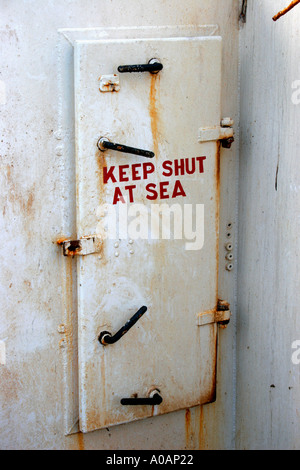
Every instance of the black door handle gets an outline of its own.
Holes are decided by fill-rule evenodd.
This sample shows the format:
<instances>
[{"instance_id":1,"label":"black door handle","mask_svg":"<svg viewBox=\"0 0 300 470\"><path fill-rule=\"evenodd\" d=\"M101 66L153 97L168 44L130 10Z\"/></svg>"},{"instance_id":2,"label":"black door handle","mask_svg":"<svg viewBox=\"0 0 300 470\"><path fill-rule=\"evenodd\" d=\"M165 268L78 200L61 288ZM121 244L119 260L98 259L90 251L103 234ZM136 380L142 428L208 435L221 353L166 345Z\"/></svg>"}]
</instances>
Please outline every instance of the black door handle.
<instances>
[{"instance_id":1,"label":"black door handle","mask_svg":"<svg viewBox=\"0 0 300 470\"><path fill-rule=\"evenodd\" d=\"M155 154L152 152L147 150L139 149L133 147L129 147L122 144L110 142L107 138L103 137L101 137L98 141L97 146L99 150L103 152L108 149L109 149L120 152L132 154L148 158L154 158Z\"/></svg>"},{"instance_id":2,"label":"black door handle","mask_svg":"<svg viewBox=\"0 0 300 470\"><path fill-rule=\"evenodd\" d=\"M133 397L131 398L125 398L121 399L120 403L125 406L131 405L135 406L142 405L158 405L162 403L163 399L158 389L152 390L148 397L144 398Z\"/></svg>"},{"instance_id":3,"label":"black door handle","mask_svg":"<svg viewBox=\"0 0 300 470\"><path fill-rule=\"evenodd\" d=\"M101 344L105 346L105 345L112 344L116 343L120 338L126 334L129 330L144 314L147 310L147 307L143 306L134 314L118 332L114 335L107 331L102 331L100 334L98 339Z\"/></svg>"},{"instance_id":4,"label":"black door handle","mask_svg":"<svg viewBox=\"0 0 300 470\"><path fill-rule=\"evenodd\" d=\"M122 65L118 67L119 74L120 73L131 73L135 72L137 73L144 72L157 73L163 69L163 65L160 63L158 59L153 58L146 64L126 65Z\"/></svg>"}]
</instances>

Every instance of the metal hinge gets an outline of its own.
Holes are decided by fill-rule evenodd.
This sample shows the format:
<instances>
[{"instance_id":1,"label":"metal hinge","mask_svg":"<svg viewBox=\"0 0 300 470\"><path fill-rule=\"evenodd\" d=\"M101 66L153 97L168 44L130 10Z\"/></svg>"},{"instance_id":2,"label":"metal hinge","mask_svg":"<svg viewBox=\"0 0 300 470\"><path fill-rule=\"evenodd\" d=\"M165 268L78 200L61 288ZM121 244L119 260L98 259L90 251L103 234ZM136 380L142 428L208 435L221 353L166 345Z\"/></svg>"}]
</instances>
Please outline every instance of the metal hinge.
<instances>
[{"instance_id":1,"label":"metal hinge","mask_svg":"<svg viewBox=\"0 0 300 470\"><path fill-rule=\"evenodd\" d=\"M218 303L217 308L198 314L197 319L197 326L201 326L214 323L218 323L222 328L226 328L230 321L231 316L230 305L229 303L225 301L219 300Z\"/></svg>"},{"instance_id":2,"label":"metal hinge","mask_svg":"<svg viewBox=\"0 0 300 470\"><path fill-rule=\"evenodd\" d=\"M198 141L201 142L218 141L218 140L222 141L222 146L229 149L234 141L234 132L233 128L234 122L231 118L224 118L219 126L200 128L199 130Z\"/></svg>"},{"instance_id":3,"label":"metal hinge","mask_svg":"<svg viewBox=\"0 0 300 470\"><path fill-rule=\"evenodd\" d=\"M81 238L78 240L72 240L68 239L58 240L57 244L63 247L63 256L83 256L95 253L101 252L102 246L102 240L95 236L87 236Z\"/></svg>"}]
</instances>

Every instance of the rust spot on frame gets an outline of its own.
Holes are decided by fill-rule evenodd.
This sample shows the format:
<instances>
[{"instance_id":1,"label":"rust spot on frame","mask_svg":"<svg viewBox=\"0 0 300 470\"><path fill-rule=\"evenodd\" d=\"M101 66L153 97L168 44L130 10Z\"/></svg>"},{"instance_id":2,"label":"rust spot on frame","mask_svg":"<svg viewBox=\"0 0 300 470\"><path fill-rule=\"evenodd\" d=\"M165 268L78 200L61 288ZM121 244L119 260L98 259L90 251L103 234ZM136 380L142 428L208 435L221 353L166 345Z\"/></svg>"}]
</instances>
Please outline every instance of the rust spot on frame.
<instances>
[{"instance_id":1,"label":"rust spot on frame","mask_svg":"<svg viewBox=\"0 0 300 470\"><path fill-rule=\"evenodd\" d=\"M56 241L57 246L58 245L60 246L66 241L70 239L67 237L62 237L60 238Z\"/></svg>"}]
</instances>

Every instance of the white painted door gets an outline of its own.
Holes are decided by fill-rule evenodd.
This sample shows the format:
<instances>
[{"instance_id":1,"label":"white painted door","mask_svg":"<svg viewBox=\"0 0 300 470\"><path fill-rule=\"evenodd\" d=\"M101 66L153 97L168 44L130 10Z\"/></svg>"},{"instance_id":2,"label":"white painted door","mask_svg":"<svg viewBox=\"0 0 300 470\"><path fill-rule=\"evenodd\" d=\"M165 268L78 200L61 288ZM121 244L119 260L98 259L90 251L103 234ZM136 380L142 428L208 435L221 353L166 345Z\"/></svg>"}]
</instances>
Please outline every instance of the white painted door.
<instances>
[{"instance_id":1,"label":"white painted door","mask_svg":"<svg viewBox=\"0 0 300 470\"><path fill-rule=\"evenodd\" d=\"M215 323L199 327L198 313L216 309L218 296L219 172L219 144L215 142L198 143L199 128L216 126L220 123L221 65L221 39L217 37L80 41L75 44L75 101L77 204L77 237L96 235L102 238L102 252L78 257L78 276L80 429L85 432L215 401L217 327ZM144 305L148 309L134 326L114 344L102 345L98 339L101 332L107 331L114 335ZM102 137L116 143L154 152L154 159L112 150L100 151L96 143ZM154 57L164 66L159 73L118 73L118 65L144 64ZM122 398L147 398L151 389L158 389L163 401L158 405L121 405ZM118 91L100 91L100 86L111 80Z\"/></svg>"}]
</instances>

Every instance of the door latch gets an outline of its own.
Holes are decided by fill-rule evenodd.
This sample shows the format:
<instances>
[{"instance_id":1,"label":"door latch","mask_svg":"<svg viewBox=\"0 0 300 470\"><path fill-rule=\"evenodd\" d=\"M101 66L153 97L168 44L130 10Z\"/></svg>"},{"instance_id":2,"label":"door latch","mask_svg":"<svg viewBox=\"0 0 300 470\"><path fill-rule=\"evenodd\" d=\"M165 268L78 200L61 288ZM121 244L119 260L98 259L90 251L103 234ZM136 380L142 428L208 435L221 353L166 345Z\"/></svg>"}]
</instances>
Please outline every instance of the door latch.
<instances>
[{"instance_id":1,"label":"door latch","mask_svg":"<svg viewBox=\"0 0 300 470\"><path fill-rule=\"evenodd\" d=\"M155 154L152 152L147 150L139 149L132 147L124 146L126 145L111 142L106 138L105 137L101 137L98 141L97 146L99 150L103 152L108 149L109 149L120 152L132 154L147 158L154 158Z\"/></svg>"},{"instance_id":2,"label":"door latch","mask_svg":"<svg viewBox=\"0 0 300 470\"><path fill-rule=\"evenodd\" d=\"M137 73L144 72L148 72L156 74L157 73L163 69L163 65L160 63L158 59L152 58L147 64L127 65L122 65L118 67L118 71L121 73L133 73L133 72Z\"/></svg>"},{"instance_id":3,"label":"door latch","mask_svg":"<svg viewBox=\"0 0 300 470\"><path fill-rule=\"evenodd\" d=\"M142 405L158 405L162 403L163 399L158 389L155 389L150 392L148 397L142 398L135 397L127 398L122 398L120 402L121 404L126 406L131 405L135 406Z\"/></svg>"},{"instance_id":4,"label":"door latch","mask_svg":"<svg viewBox=\"0 0 300 470\"><path fill-rule=\"evenodd\" d=\"M143 306L134 314L118 332L114 335L107 331L102 331L100 334L98 339L101 344L105 346L109 344L113 344L117 342L121 337L125 335L144 314L147 310L147 307Z\"/></svg>"}]
</instances>

